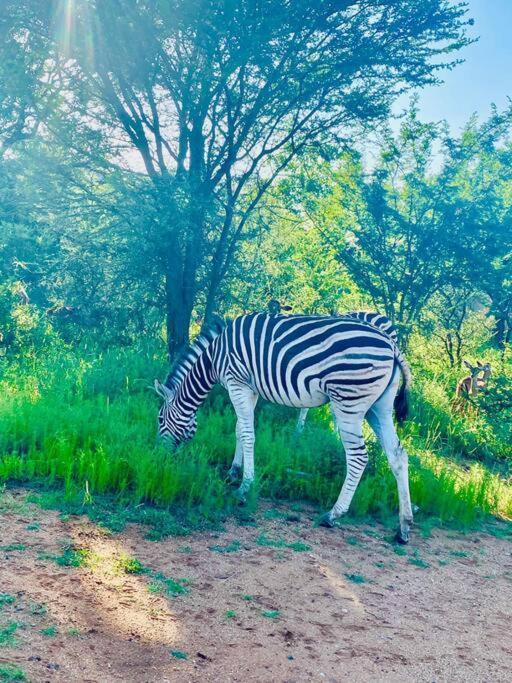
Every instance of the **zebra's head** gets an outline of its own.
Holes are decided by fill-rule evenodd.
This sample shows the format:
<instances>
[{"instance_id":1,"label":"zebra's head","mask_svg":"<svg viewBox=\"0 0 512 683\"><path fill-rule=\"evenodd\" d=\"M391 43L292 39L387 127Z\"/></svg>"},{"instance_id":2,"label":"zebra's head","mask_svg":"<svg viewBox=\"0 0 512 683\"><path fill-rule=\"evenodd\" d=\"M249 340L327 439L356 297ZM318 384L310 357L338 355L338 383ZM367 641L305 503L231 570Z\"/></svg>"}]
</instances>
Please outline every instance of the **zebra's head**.
<instances>
[{"instance_id":1,"label":"zebra's head","mask_svg":"<svg viewBox=\"0 0 512 683\"><path fill-rule=\"evenodd\" d=\"M194 435L197 428L196 415L185 415L176 404L176 395L174 390L155 380L155 390L159 396L164 400L158 414L158 430L157 434L158 438L175 447L186 441L190 440Z\"/></svg>"}]
</instances>

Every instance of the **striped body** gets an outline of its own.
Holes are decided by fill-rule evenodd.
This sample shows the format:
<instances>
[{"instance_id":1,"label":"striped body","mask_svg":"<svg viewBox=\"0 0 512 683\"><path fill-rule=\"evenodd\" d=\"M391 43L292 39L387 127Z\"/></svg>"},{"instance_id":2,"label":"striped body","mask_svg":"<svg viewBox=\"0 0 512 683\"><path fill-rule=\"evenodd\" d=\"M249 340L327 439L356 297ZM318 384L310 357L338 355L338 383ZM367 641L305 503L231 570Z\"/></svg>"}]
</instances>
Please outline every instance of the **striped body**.
<instances>
[{"instance_id":1,"label":"striped body","mask_svg":"<svg viewBox=\"0 0 512 683\"><path fill-rule=\"evenodd\" d=\"M345 450L347 461L347 474L338 500L324 521L330 526L335 518L346 512L367 462L368 458L361 425L366 417L380 439L397 479L400 502L401 538L406 541L412 515L408 487L406 455L399 443L392 419L393 402L396 396L401 408L405 407L405 393L410 381L410 372L404 358L390 333L359 317L364 313L357 312L342 316L289 316L258 313L241 316L224 326L217 326L198 338L176 365L163 386L157 383L157 389L165 400L159 414L159 435L170 439L176 444L195 434L197 409L215 383L220 383L227 389L237 415L237 448L231 472L235 475L243 463L243 481L238 493L243 496L253 480L254 410L258 397L280 404L300 408L308 408L330 403ZM397 397L400 369L405 380Z\"/></svg>"},{"instance_id":2,"label":"striped body","mask_svg":"<svg viewBox=\"0 0 512 683\"><path fill-rule=\"evenodd\" d=\"M398 343L398 335L396 329L389 318L377 312L367 311L351 311L339 314L335 317L354 319L368 324L384 333L396 344ZM308 408L301 408L297 423L296 430L299 434L303 431L307 417L308 412Z\"/></svg>"},{"instance_id":3,"label":"striped body","mask_svg":"<svg viewBox=\"0 0 512 683\"><path fill-rule=\"evenodd\" d=\"M379 329L384 332L396 343L398 342L398 334L396 329L391 321L388 317L377 312L367 311L352 311L340 314L339 317L347 318L346 317L357 319Z\"/></svg>"},{"instance_id":4,"label":"striped body","mask_svg":"<svg viewBox=\"0 0 512 683\"><path fill-rule=\"evenodd\" d=\"M260 396L272 402L294 407L312 407L326 404L334 395L347 412L365 411L389 383L394 368L395 348L391 341L384 333L358 320L318 316L274 316L263 314L253 314L236 318L212 345L213 366L221 384L234 380L247 384Z\"/></svg>"}]
</instances>

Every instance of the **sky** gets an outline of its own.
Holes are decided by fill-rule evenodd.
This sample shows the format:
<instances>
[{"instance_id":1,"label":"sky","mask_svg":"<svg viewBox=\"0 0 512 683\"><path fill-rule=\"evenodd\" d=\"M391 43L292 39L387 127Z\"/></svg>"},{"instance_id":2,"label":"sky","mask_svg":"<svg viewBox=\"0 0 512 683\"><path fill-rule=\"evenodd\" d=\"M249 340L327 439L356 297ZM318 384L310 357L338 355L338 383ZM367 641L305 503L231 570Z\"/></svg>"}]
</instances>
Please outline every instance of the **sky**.
<instances>
[{"instance_id":1,"label":"sky","mask_svg":"<svg viewBox=\"0 0 512 683\"><path fill-rule=\"evenodd\" d=\"M490 114L490 104L495 103L500 110L507 106L507 95L512 98L512 0L467 0L469 7L469 15L475 19L475 26L469 27L470 35L479 37L479 41L460 51L459 56L466 61L449 72L439 72L444 82L441 86L424 88L420 93L419 105L421 118L426 121L435 121L446 119L450 125L452 134L457 134L474 112L483 120ZM403 109L409 98L402 99L395 105L395 112Z\"/></svg>"}]
</instances>

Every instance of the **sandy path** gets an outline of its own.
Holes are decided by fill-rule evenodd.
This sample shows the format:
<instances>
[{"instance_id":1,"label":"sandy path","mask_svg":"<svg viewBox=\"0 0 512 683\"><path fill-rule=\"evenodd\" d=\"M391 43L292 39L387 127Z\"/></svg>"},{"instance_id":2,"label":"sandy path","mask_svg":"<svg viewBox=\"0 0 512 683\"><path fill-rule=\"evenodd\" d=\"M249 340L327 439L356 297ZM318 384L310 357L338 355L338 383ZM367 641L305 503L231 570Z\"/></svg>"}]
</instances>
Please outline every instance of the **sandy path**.
<instances>
[{"instance_id":1,"label":"sandy path","mask_svg":"<svg viewBox=\"0 0 512 683\"><path fill-rule=\"evenodd\" d=\"M158 542L143 540L144 529L134 526L115 536L80 517L62 521L57 513L44 511L23 502L24 492L5 493L0 525L0 663L11 662L22 668L31 682L163 682L167 681L268 682L333 681L495 682L512 680L512 543L487 536L435 531L429 540L416 535L405 555L398 555L384 539L384 528L355 526L334 530L314 529L307 511L278 519L267 518L276 509L261 503L256 527L228 526L225 534L206 533ZM51 557L62 556L62 545L71 542L74 548L88 549L86 566L60 566ZM162 576L187 580L185 594L167 598ZM136 557L151 571L140 574L124 573L125 557ZM10 641L2 645L1 630L17 624ZM268 539L300 544L294 548L267 546ZM1 604L4 593L15 597L14 601ZM228 547L233 552L217 552Z\"/></svg>"}]
</instances>

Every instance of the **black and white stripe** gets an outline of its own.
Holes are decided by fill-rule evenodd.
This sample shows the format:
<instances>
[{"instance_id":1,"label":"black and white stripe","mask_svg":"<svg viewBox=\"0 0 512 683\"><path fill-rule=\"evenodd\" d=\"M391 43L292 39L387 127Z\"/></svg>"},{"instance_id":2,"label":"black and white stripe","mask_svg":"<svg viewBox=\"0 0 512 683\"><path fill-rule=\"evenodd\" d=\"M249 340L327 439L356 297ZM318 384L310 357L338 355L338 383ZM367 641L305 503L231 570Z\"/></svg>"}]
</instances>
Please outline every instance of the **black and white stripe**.
<instances>
[{"instance_id":1,"label":"black and white stripe","mask_svg":"<svg viewBox=\"0 0 512 683\"><path fill-rule=\"evenodd\" d=\"M253 481L254 409L259 396L275 403L300 408L308 408L330 403L346 453L347 473L339 498L324 520L326 525L332 525L334 519L347 511L368 459L361 426L365 417L378 435L396 477L399 491L401 539L407 541L412 514L408 490L407 455L400 445L392 419L393 404L396 396L400 415L404 413L406 390L410 381L410 372L394 338L371 322L361 319L357 313L341 317L319 316L251 314L238 317L223 327L218 326L199 338L177 364L164 385L157 384L157 390L165 399L159 414L159 434L178 443L191 437L196 429L195 415L199 406L215 383L221 383L228 391L237 415L237 449L232 468L233 475L243 462L243 480L239 491L242 496ZM397 397L400 369L404 380Z\"/></svg>"},{"instance_id":2,"label":"black and white stripe","mask_svg":"<svg viewBox=\"0 0 512 683\"><path fill-rule=\"evenodd\" d=\"M371 311L350 311L335 315L336 317L356 319L369 324L386 333L393 341L396 345L398 342L398 332L389 318L377 312ZM301 433L303 432L309 408L302 408L297 421L296 432Z\"/></svg>"}]
</instances>

